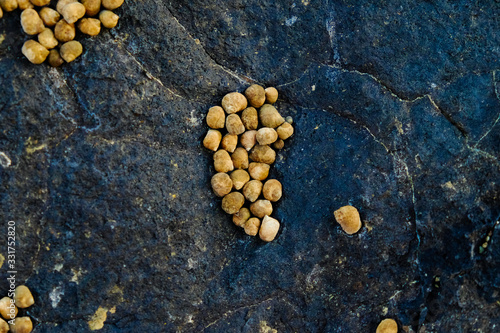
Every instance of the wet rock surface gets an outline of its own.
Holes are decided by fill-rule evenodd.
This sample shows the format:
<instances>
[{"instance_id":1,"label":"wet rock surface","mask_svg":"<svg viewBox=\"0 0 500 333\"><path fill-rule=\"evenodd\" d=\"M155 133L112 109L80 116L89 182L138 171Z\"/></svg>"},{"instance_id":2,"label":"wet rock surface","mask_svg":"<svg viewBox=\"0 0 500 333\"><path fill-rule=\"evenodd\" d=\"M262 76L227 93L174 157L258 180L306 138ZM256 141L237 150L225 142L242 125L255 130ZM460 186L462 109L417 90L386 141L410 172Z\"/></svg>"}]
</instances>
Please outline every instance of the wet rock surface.
<instances>
[{"instance_id":1,"label":"wet rock surface","mask_svg":"<svg viewBox=\"0 0 500 333\"><path fill-rule=\"evenodd\" d=\"M95 37L80 37L85 52L74 62L59 69L32 65L22 57L19 16L6 12L0 22L0 153L0 213L6 234L6 221L16 220L18 283L29 286L37 302L26 314L32 318L36 332L88 332L97 320L103 322L102 332L374 332L382 318L395 318L403 332L495 332L499 328L500 274L500 229L494 225L500 214L500 131L498 2L329 1L231 1L150 1L125 1L118 26ZM206 131L203 115L228 92L243 90L253 82L279 89L277 105L282 115L293 116L295 133L280 152L269 177L279 179L285 190L274 215L283 223L276 240L267 244L240 232L220 207L220 201L211 192L211 154L201 144ZM333 211L348 204L359 208L363 226L358 234L347 236L334 220ZM481 255L478 249L493 229L488 248ZM6 282L7 261L3 262L0 278ZM6 293L7 282L0 284L0 292ZM1 237L0 245L5 250L7 238Z\"/></svg>"}]
</instances>

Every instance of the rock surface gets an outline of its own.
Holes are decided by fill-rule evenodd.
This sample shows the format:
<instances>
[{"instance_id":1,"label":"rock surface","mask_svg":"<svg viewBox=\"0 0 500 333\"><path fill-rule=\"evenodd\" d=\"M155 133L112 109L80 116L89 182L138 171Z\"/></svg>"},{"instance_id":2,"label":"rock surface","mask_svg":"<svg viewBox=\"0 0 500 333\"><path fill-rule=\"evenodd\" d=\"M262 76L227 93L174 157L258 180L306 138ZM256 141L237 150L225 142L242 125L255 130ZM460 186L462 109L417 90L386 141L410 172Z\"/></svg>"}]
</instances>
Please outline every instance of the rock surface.
<instances>
[{"instance_id":1,"label":"rock surface","mask_svg":"<svg viewBox=\"0 0 500 333\"><path fill-rule=\"evenodd\" d=\"M500 214L500 81L499 1L295 1L128 1L116 12L121 16L118 26L95 37L81 37L84 52L75 62L56 68L32 65L20 54L23 43L18 12L6 13L0 21L0 191L1 222L16 221L18 283L30 287L37 303L29 310L36 332L88 332L90 327L102 327L101 332L374 332L382 318L396 318L404 332L496 332L500 326L500 227L493 228ZM276 240L268 244L245 235L220 208L220 199L211 192L212 156L201 144L207 129L203 115L229 91L243 92L253 82L279 88L278 108L283 115L294 118L295 134L279 152L270 176L282 182L284 193L274 216L283 224ZM347 203L359 208L364 228L351 237L342 232L332 212ZM490 230L494 235L483 255L477 250ZM2 260L0 281L6 281L7 262ZM7 282L0 283L0 293L7 294ZM6 237L0 238L0 248L6 249Z\"/></svg>"}]
</instances>

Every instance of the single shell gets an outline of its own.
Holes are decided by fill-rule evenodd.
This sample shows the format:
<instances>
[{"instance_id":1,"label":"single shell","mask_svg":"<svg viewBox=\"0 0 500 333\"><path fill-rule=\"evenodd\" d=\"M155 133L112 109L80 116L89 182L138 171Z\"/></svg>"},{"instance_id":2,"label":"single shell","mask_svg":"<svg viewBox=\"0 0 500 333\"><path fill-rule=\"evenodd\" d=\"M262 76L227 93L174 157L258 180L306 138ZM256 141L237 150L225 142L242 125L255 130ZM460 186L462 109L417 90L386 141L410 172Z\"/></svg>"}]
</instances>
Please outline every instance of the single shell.
<instances>
[{"instance_id":1,"label":"single shell","mask_svg":"<svg viewBox=\"0 0 500 333\"><path fill-rule=\"evenodd\" d=\"M392 319L388 318L381 321L376 330L376 333L397 333L398 331L398 327L396 321Z\"/></svg>"},{"instance_id":2,"label":"single shell","mask_svg":"<svg viewBox=\"0 0 500 333\"><path fill-rule=\"evenodd\" d=\"M6 12L10 12L18 8L18 5L17 0L0 0L0 5L2 9Z\"/></svg>"},{"instance_id":3,"label":"single shell","mask_svg":"<svg viewBox=\"0 0 500 333\"><path fill-rule=\"evenodd\" d=\"M203 145L208 149L216 152L222 139L222 135L218 130L214 130L210 129L207 133L203 141Z\"/></svg>"},{"instance_id":4,"label":"single shell","mask_svg":"<svg viewBox=\"0 0 500 333\"><path fill-rule=\"evenodd\" d=\"M334 212L335 218L342 228L347 234L353 234L359 231L361 227L361 223L360 216L358 211L355 207L351 206L344 206Z\"/></svg>"},{"instance_id":5,"label":"single shell","mask_svg":"<svg viewBox=\"0 0 500 333\"><path fill-rule=\"evenodd\" d=\"M284 141L282 139L278 139L277 141L273 143L273 148L280 150L284 148Z\"/></svg>"},{"instance_id":6,"label":"single shell","mask_svg":"<svg viewBox=\"0 0 500 333\"><path fill-rule=\"evenodd\" d=\"M278 138L278 134L275 129L266 127L262 127L264 128L259 129L256 136L256 140L258 141L260 145L268 145L274 143Z\"/></svg>"},{"instance_id":7,"label":"single shell","mask_svg":"<svg viewBox=\"0 0 500 333\"><path fill-rule=\"evenodd\" d=\"M106 9L113 10L120 7L124 2L124 0L102 0L102 6L106 8Z\"/></svg>"},{"instance_id":8,"label":"single shell","mask_svg":"<svg viewBox=\"0 0 500 333\"><path fill-rule=\"evenodd\" d=\"M245 223L251 216L251 214L248 208L241 208L238 212L233 215L233 222L236 226L243 227Z\"/></svg>"},{"instance_id":9,"label":"single shell","mask_svg":"<svg viewBox=\"0 0 500 333\"><path fill-rule=\"evenodd\" d=\"M4 320L0 318L0 333L7 333L9 331L9 327L8 323ZM0 11L1 13L1 8Z\"/></svg>"},{"instance_id":10,"label":"single shell","mask_svg":"<svg viewBox=\"0 0 500 333\"><path fill-rule=\"evenodd\" d=\"M275 202L279 200L282 196L282 186L280 182L278 180L274 179L270 179L265 182L265 183L263 187L263 194L264 198L273 202Z\"/></svg>"},{"instance_id":11,"label":"single shell","mask_svg":"<svg viewBox=\"0 0 500 333\"><path fill-rule=\"evenodd\" d=\"M249 219L248 219L244 225L244 229L246 234L252 236L256 236L259 231L260 225L261 224L260 219L256 218L257 217L253 217Z\"/></svg>"},{"instance_id":12,"label":"single shell","mask_svg":"<svg viewBox=\"0 0 500 333\"><path fill-rule=\"evenodd\" d=\"M245 109L244 109L241 115L241 118L242 122L247 130L256 130L258 127L259 122L258 118L258 114L257 110L253 107L249 107Z\"/></svg>"},{"instance_id":13,"label":"single shell","mask_svg":"<svg viewBox=\"0 0 500 333\"><path fill-rule=\"evenodd\" d=\"M225 118L226 116L223 109L219 106L215 106L210 108L207 114L206 120L207 124L210 128L216 129L220 129L225 127Z\"/></svg>"},{"instance_id":14,"label":"single shell","mask_svg":"<svg viewBox=\"0 0 500 333\"><path fill-rule=\"evenodd\" d=\"M75 37L75 29L74 24L71 24L67 23L63 18L56 23L54 31L54 34L57 40L61 42L65 42L72 41Z\"/></svg>"},{"instance_id":15,"label":"single shell","mask_svg":"<svg viewBox=\"0 0 500 333\"><path fill-rule=\"evenodd\" d=\"M59 0L57 3L56 8L57 12L58 12L62 14L63 9L66 5L78 1L76 0Z\"/></svg>"},{"instance_id":16,"label":"single shell","mask_svg":"<svg viewBox=\"0 0 500 333\"><path fill-rule=\"evenodd\" d=\"M221 102L223 108L228 114L232 114L243 110L247 107L247 100L243 94L237 92L233 92L225 95L222 100L222 104Z\"/></svg>"},{"instance_id":17,"label":"single shell","mask_svg":"<svg viewBox=\"0 0 500 333\"><path fill-rule=\"evenodd\" d=\"M72 2L63 7L61 14L67 22L71 24L76 22L85 15L86 11L85 7L82 3L78 2Z\"/></svg>"},{"instance_id":18,"label":"single shell","mask_svg":"<svg viewBox=\"0 0 500 333\"><path fill-rule=\"evenodd\" d=\"M277 128L277 133L280 139L285 140L289 138L294 132L293 126L289 123L287 122L285 122Z\"/></svg>"},{"instance_id":19,"label":"single shell","mask_svg":"<svg viewBox=\"0 0 500 333\"><path fill-rule=\"evenodd\" d=\"M233 183L229 175L225 173L217 173L212 177L211 181L211 185L214 192L217 196L222 197L230 193L233 187Z\"/></svg>"},{"instance_id":20,"label":"single shell","mask_svg":"<svg viewBox=\"0 0 500 333\"><path fill-rule=\"evenodd\" d=\"M26 308L34 304L34 299L32 294L30 290L27 286L23 285L19 285L21 286L16 287L15 291L14 298L15 303L18 308Z\"/></svg>"},{"instance_id":21,"label":"single shell","mask_svg":"<svg viewBox=\"0 0 500 333\"><path fill-rule=\"evenodd\" d=\"M282 123L286 121L284 119L279 113L274 106L273 106L269 104L265 104L260 108L259 113L259 119L262 126L266 127L275 128L282 124Z\"/></svg>"},{"instance_id":22,"label":"single shell","mask_svg":"<svg viewBox=\"0 0 500 333\"><path fill-rule=\"evenodd\" d=\"M43 46L39 43L33 40L29 40L24 43L24 44L22 48L22 52L23 54L31 63L36 64L40 64L44 62L47 57L49 53L49 51Z\"/></svg>"},{"instance_id":23,"label":"single shell","mask_svg":"<svg viewBox=\"0 0 500 333\"><path fill-rule=\"evenodd\" d=\"M38 40L41 45L48 49L52 49L58 45L58 42L54 35L54 34L51 29L47 28L45 28L38 36Z\"/></svg>"},{"instance_id":24,"label":"single shell","mask_svg":"<svg viewBox=\"0 0 500 333\"><path fill-rule=\"evenodd\" d=\"M234 167L230 156L228 152L224 150L218 150L214 155L214 167L217 172L222 172L226 173L230 171L234 170Z\"/></svg>"},{"instance_id":25,"label":"single shell","mask_svg":"<svg viewBox=\"0 0 500 333\"><path fill-rule=\"evenodd\" d=\"M50 4L50 0L31 0L31 2L33 5L41 7L46 6Z\"/></svg>"},{"instance_id":26,"label":"single shell","mask_svg":"<svg viewBox=\"0 0 500 333\"><path fill-rule=\"evenodd\" d=\"M0 313L3 318L8 320L12 319L11 315L16 316L17 316L18 310L17 306L15 304L14 300L8 297L3 297L0 301Z\"/></svg>"},{"instance_id":27,"label":"single shell","mask_svg":"<svg viewBox=\"0 0 500 333\"><path fill-rule=\"evenodd\" d=\"M222 142L221 144L222 148L231 153L232 153L235 151L238 141L238 136L234 134L227 134L222 138Z\"/></svg>"},{"instance_id":28,"label":"single shell","mask_svg":"<svg viewBox=\"0 0 500 333\"><path fill-rule=\"evenodd\" d=\"M241 169L237 169L232 172L230 176L231 180L232 180L234 189L239 190L250 180L250 177L247 171Z\"/></svg>"},{"instance_id":29,"label":"single shell","mask_svg":"<svg viewBox=\"0 0 500 333\"><path fill-rule=\"evenodd\" d=\"M58 50L54 49L51 49L48 58L49 65L53 67L57 67L61 66L64 62L64 61L60 55Z\"/></svg>"},{"instance_id":30,"label":"single shell","mask_svg":"<svg viewBox=\"0 0 500 333\"><path fill-rule=\"evenodd\" d=\"M45 7L40 10L39 14L44 24L49 27L55 26L56 24L60 19L61 18L60 13L53 9L48 7Z\"/></svg>"},{"instance_id":31,"label":"single shell","mask_svg":"<svg viewBox=\"0 0 500 333\"><path fill-rule=\"evenodd\" d=\"M100 10L101 4L101 0L82 0L81 2L85 7L87 16L94 16L98 14Z\"/></svg>"},{"instance_id":32,"label":"single shell","mask_svg":"<svg viewBox=\"0 0 500 333\"><path fill-rule=\"evenodd\" d=\"M268 176L270 168L269 164L253 162L249 164L248 171L251 177L252 178L256 180L261 180L259 181L265 180Z\"/></svg>"},{"instance_id":33,"label":"single shell","mask_svg":"<svg viewBox=\"0 0 500 333\"><path fill-rule=\"evenodd\" d=\"M32 320L28 317L19 317L14 319L14 324L10 324L10 329L12 333L28 333L32 332L33 328Z\"/></svg>"},{"instance_id":34,"label":"single shell","mask_svg":"<svg viewBox=\"0 0 500 333\"><path fill-rule=\"evenodd\" d=\"M276 156L276 152L271 148L267 145L256 145L252 150L249 155L249 158L253 160L255 162L270 164L274 163Z\"/></svg>"},{"instance_id":35,"label":"single shell","mask_svg":"<svg viewBox=\"0 0 500 333\"><path fill-rule=\"evenodd\" d=\"M31 35L35 35L41 33L45 28L44 24L38 13L33 9L29 8L24 10L21 14L21 24L23 29L26 34Z\"/></svg>"},{"instance_id":36,"label":"single shell","mask_svg":"<svg viewBox=\"0 0 500 333\"><path fill-rule=\"evenodd\" d=\"M232 192L228 194L222 199L222 209L228 214L232 214L230 215L237 213L242 207L245 201L245 200L242 194L238 192Z\"/></svg>"},{"instance_id":37,"label":"single shell","mask_svg":"<svg viewBox=\"0 0 500 333\"><path fill-rule=\"evenodd\" d=\"M262 182L258 180L251 180L247 183L246 183L242 190L243 194L247 200L251 202L255 202L261 194L263 186Z\"/></svg>"},{"instance_id":38,"label":"single shell","mask_svg":"<svg viewBox=\"0 0 500 333\"><path fill-rule=\"evenodd\" d=\"M266 215L271 215L273 211L272 203L268 200L262 200L262 199L256 201L250 205L250 210L252 214L260 218L262 218Z\"/></svg>"},{"instance_id":39,"label":"single shell","mask_svg":"<svg viewBox=\"0 0 500 333\"><path fill-rule=\"evenodd\" d=\"M83 50L83 48L80 42L76 41L73 41L75 40L64 43L60 48L60 54L63 59L68 63L73 61L82 54Z\"/></svg>"},{"instance_id":40,"label":"single shell","mask_svg":"<svg viewBox=\"0 0 500 333\"><path fill-rule=\"evenodd\" d=\"M120 17L111 11L107 10L102 10L99 14L99 19L104 27L108 28L109 29L113 28L117 25L119 18Z\"/></svg>"},{"instance_id":41,"label":"single shell","mask_svg":"<svg viewBox=\"0 0 500 333\"><path fill-rule=\"evenodd\" d=\"M30 1L31 0L17 0L18 4L18 8L21 10L24 10L30 8L34 8L33 2L32 4ZM49 0L49 4L50 2L50 0ZM1 329L0 331L1 333Z\"/></svg>"},{"instance_id":42,"label":"single shell","mask_svg":"<svg viewBox=\"0 0 500 333\"><path fill-rule=\"evenodd\" d=\"M261 85L253 84L245 90L245 95L247 98L250 104L254 107L260 107L265 103L266 99L266 94L264 89Z\"/></svg>"},{"instance_id":43,"label":"single shell","mask_svg":"<svg viewBox=\"0 0 500 333\"><path fill-rule=\"evenodd\" d=\"M266 242L270 242L275 239L280 227L280 225L279 221L267 215L263 218L259 233L259 237L264 241Z\"/></svg>"},{"instance_id":44,"label":"single shell","mask_svg":"<svg viewBox=\"0 0 500 333\"><path fill-rule=\"evenodd\" d=\"M243 133L244 131L245 133L245 128L240 118L237 114L231 114L227 116L226 121L226 128L229 133L232 134L238 135Z\"/></svg>"},{"instance_id":45,"label":"single shell","mask_svg":"<svg viewBox=\"0 0 500 333\"><path fill-rule=\"evenodd\" d=\"M247 169L249 165L248 153L244 148L240 147L238 147L231 156L231 158L233 162L234 168L241 169Z\"/></svg>"},{"instance_id":46,"label":"single shell","mask_svg":"<svg viewBox=\"0 0 500 333\"><path fill-rule=\"evenodd\" d=\"M252 149L255 145L257 142L256 138L257 132L256 130L250 130L243 133L240 138L240 142L243 147L248 151Z\"/></svg>"},{"instance_id":47,"label":"single shell","mask_svg":"<svg viewBox=\"0 0 500 333\"><path fill-rule=\"evenodd\" d=\"M4 17L3 16L3 11L1 5L0 7L0 18Z\"/></svg>"},{"instance_id":48,"label":"single shell","mask_svg":"<svg viewBox=\"0 0 500 333\"><path fill-rule=\"evenodd\" d=\"M99 34L101 29L101 24L100 20L92 18L82 18L78 23L78 27L81 32L90 36L95 36Z\"/></svg>"},{"instance_id":49,"label":"single shell","mask_svg":"<svg viewBox=\"0 0 500 333\"><path fill-rule=\"evenodd\" d=\"M278 92L276 88L272 87L269 87L265 89L266 103L273 104L277 101L278 97Z\"/></svg>"}]
</instances>

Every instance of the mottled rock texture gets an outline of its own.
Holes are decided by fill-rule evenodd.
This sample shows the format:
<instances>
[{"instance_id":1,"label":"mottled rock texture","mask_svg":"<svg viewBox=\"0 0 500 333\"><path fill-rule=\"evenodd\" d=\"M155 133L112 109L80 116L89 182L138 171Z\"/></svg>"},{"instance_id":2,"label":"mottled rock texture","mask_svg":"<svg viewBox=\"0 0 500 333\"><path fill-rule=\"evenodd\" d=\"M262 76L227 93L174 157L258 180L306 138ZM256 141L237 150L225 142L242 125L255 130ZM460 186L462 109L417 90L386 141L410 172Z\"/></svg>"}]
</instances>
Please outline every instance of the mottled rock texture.
<instances>
[{"instance_id":1,"label":"mottled rock texture","mask_svg":"<svg viewBox=\"0 0 500 333\"><path fill-rule=\"evenodd\" d=\"M94 37L80 37L85 52L74 62L58 68L31 65L20 53L24 40L17 12L5 14L0 21L0 150L12 161L9 167L0 167L0 215L4 235L8 219L17 221L17 281L30 287L37 302L26 313L33 318L36 332L88 332L90 320L105 321L101 332L350 332L373 332L384 317L395 318L403 332L498 332L500 325L500 228L493 227L500 214L500 48L499 1L296 1L128 0L117 12L121 18L117 27ZM220 199L211 192L212 156L201 144L207 129L203 117L228 91L242 91L252 83L279 88L277 107L284 116L293 116L295 133L279 154L270 176L281 181L284 191L274 216L283 223L276 240L268 244L245 235L220 208ZM364 225L360 232L348 237L334 220L333 211L347 204L358 207ZM7 265L4 261L0 276L0 292L7 293ZM494 232L487 251L480 255L478 249L490 230ZM0 246L5 257L6 237L0 238Z\"/></svg>"}]
</instances>

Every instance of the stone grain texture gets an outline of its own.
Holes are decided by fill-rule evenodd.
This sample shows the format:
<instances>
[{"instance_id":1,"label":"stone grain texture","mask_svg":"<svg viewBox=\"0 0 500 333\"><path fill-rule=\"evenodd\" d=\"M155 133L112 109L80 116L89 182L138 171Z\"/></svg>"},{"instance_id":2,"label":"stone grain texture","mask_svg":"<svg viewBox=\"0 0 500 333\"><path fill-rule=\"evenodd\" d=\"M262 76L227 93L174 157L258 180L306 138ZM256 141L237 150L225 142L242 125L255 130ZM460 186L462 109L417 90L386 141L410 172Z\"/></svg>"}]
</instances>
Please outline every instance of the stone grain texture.
<instances>
[{"instance_id":1,"label":"stone grain texture","mask_svg":"<svg viewBox=\"0 0 500 333\"><path fill-rule=\"evenodd\" d=\"M121 18L118 26L95 37L79 37L85 51L77 61L58 68L31 65L21 54L23 41L18 12L5 14L0 21L0 151L12 162L0 155L0 216L3 235L9 220L16 221L18 283L29 285L37 303L23 312L33 318L36 332L89 332L89 321L103 322L103 332L373 332L384 317L396 318L401 332L497 332L500 328L500 228L494 225L500 214L500 19L499 1L305 1L127 0L117 12ZM270 175L283 183L284 194L274 213L283 224L276 240L268 244L245 235L220 208L220 200L211 191L212 155L200 144L207 130L203 116L229 91L242 91L253 82L279 88L277 108L294 119L295 132L279 155ZM364 227L356 235L347 236L333 218L333 211L349 203L359 209ZM7 262L0 259L0 293L7 293ZM481 255L478 250L489 231L494 231L488 249ZM1 253L6 260L6 237L0 237ZM93 317L95 313L107 313L106 319Z\"/></svg>"}]
</instances>

